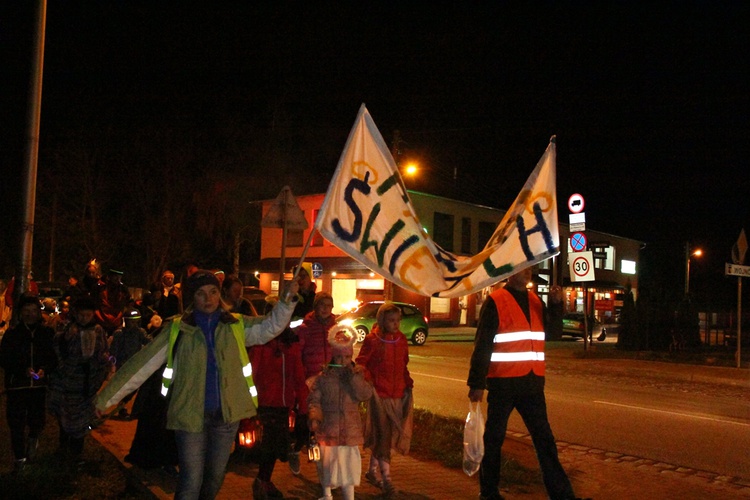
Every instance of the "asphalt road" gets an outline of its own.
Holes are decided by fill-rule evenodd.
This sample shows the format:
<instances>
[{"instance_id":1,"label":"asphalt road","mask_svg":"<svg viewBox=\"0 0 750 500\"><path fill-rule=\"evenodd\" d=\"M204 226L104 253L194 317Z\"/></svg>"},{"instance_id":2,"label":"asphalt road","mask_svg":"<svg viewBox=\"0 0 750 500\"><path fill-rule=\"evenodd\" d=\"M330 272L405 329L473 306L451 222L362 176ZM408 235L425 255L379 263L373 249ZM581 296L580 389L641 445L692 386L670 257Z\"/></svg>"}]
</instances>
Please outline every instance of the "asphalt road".
<instances>
[{"instance_id":1,"label":"asphalt road","mask_svg":"<svg viewBox=\"0 0 750 500\"><path fill-rule=\"evenodd\" d=\"M696 376L700 370L734 370L730 368L693 367L646 361L572 358L571 350L582 349L582 341L550 343L547 350L547 397L550 420L557 440L720 474L750 479L750 461L746 458L750 445L750 393L747 386ZM430 338L424 347L410 347L410 369L415 382L415 404L439 413L464 418L468 409L466 378L472 348L471 335L440 332ZM526 433L521 417L514 411L508 430ZM684 371L696 371L694 380L688 380L693 375Z\"/></svg>"}]
</instances>

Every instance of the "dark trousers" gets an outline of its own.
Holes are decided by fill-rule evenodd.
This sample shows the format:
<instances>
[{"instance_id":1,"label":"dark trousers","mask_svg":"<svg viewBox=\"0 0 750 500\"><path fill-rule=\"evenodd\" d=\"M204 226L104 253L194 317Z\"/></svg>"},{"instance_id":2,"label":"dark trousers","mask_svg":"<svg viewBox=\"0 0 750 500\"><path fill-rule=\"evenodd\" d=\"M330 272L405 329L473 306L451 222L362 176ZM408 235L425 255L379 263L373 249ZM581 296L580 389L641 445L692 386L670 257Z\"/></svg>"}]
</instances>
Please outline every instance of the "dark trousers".
<instances>
[{"instance_id":1,"label":"dark trousers","mask_svg":"<svg viewBox=\"0 0 750 500\"><path fill-rule=\"evenodd\" d=\"M497 497L500 479L501 457L501 450L506 434L508 419L514 408L519 412L532 438L542 473L544 483L550 499L557 500L574 498L572 486L559 460L555 439L548 421L544 388L544 378L531 373L523 377L488 379L488 412L484 436L485 453L480 469L480 484L482 496L493 498Z\"/></svg>"},{"instance_id":2,"label":"dark trousers","mask_svg":"<svg viewBox=\"0 0 750 500\"><path fill-rule=\"evenodd\" d=\"M7 397L6 413L11 439L11 445L16 460L26 458L26 438L38 438L45 424L46 412L45 408L46 392L45 388L24 389L10 390L6 391ZM29 429L27 437L26 430L27 425Z\"/></svg>"},{"instance_id":3,"label":"dark trousers","mask_svg":"<svg viewBox=\"0 0 750 500\"><path fill-rule=\"evenodd\" d=\"M283 407L274 407L260 406L258 409L258 416L263 429L261 441L259 447L259 460L258 458L259 469L257 477L264 481L270 481L277 459L286 462L291 448L291 439L288 422L289 408Z\"/></svg>"}]
</instances>

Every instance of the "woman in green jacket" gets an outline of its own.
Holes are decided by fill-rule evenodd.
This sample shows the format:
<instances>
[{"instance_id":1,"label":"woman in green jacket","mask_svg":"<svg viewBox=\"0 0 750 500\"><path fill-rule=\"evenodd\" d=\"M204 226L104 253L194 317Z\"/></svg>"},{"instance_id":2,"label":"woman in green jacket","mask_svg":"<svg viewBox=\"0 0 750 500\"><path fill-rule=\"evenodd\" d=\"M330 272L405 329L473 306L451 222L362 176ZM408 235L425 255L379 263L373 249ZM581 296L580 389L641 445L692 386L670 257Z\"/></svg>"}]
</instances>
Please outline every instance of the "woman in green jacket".
<instances>
[{"instance_id":1,"label":"woman in green jacket","mask_svg":"<svg viewBox=\"0 0 750 500\"><path fill-rule=\"evenodd\" d=\"M180 473L175 499L213 499L221 488L232 445L240 420L256 415L255 389L245 347L266 343L284 330L290 320L298 287L296 282L289 283L280 301L267 317L234 316L227 310L221 300L219 281L211 271L199 270L190 276L183 285L183 301L193 301L183 315L164 325L165 332L131 358L113 377L97 398L97 409L102 412L139 387L149 376L166 362L163 393L169 398L167 428L175 430Z\"/></svg>"}]
</instances>

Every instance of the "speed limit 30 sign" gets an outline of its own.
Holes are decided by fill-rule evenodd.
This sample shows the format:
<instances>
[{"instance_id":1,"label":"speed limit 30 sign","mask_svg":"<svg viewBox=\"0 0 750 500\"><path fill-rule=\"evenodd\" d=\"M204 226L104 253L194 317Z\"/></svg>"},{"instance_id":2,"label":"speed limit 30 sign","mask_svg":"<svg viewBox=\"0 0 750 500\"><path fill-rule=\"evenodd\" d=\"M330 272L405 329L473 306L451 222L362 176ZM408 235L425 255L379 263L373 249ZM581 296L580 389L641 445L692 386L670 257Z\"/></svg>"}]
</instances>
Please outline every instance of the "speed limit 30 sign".
<instances>
[{"instance_id":1,"label":"speed limit 30 sign","mask_svg":"<svg viewBox=\"0 0 750 500\"><path fill-rule=\"evenodd\" d=\"M584 252L578 252L570 254L570 276L572 282L576 282L595 281L595 276L592 251L586 251Z\"/></svg>"}]
</instances>

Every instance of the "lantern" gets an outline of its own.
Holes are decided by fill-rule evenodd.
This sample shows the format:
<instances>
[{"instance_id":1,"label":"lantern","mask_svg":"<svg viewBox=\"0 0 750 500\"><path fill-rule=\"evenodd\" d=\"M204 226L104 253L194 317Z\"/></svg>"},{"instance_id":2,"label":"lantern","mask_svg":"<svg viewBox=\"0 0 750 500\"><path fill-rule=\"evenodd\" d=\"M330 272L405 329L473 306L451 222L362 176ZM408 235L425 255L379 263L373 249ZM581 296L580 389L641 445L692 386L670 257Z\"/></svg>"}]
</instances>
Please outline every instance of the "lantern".
<instances>
[{"instance_id":1,"label":"lantern","mask_svg":"<svg viewBox=\"0 0 750 500\"><path fill-rule=\"evenodd\" d=\"M240 428L238 432L238 440L241 447L249 449L254 447L262 438L262 426L257 418L250 419L244 419L241 421Z\"/></svg>"},{"instance_id":2,"label":"lantern","mask_svg":"<svg viewBox=\"0 0 750 500\"><path fill-rule=\"evenodd\" d=\"M296 418L296 413L294 409L290 409L288 417L288 423L289 431L293 433L295 428Z\"/></svg>"},{"instance_id":3,"label":"lantern","mask_svg":"<svg viewBox=\"0 0 750 500\"><path fill-rule=\"evenodd\" d=\"M315 462L319 462L321 457L320 456L320 448L315 437L316 436L311 436L308 447L308 454L309 460Z\"/></svg>"}]
</instances>

